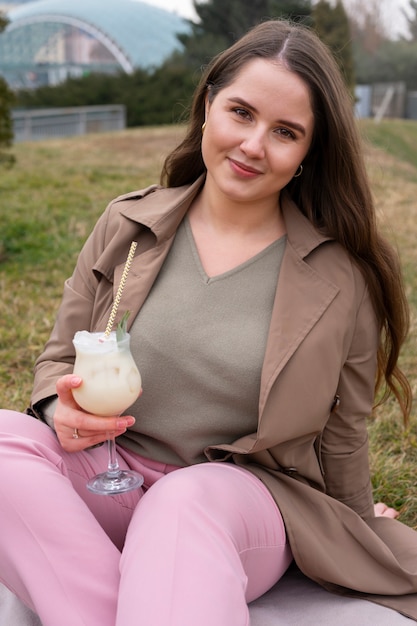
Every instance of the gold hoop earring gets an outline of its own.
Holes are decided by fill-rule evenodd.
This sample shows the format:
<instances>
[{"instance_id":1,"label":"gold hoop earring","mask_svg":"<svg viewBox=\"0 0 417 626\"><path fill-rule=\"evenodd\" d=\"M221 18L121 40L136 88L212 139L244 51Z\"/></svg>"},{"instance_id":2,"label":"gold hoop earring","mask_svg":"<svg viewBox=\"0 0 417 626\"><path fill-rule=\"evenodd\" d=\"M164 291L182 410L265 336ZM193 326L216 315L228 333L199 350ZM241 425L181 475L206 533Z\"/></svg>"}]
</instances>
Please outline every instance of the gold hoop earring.
<instances>
[{"instance_id":1,"label":"gold hoop earring","mask_svg":"<svg viewBox=\"0 0 417 626\"><path fill-rule=\"evenodd\" d=\"M201 132L203 136L206 126L206 121L202 124L201 131Z\"/></svg>"},{"instance_id":2,"label":"gold hoop earring","mask_svg":"<svg viewBox=\"0 0 417 626\"><path fill-rule=\"evenodd\" d=\"M294 179L295 178L300 177L303 171L303 165L301 164L300 163L299 167L294 175Z\"/></svg>"}]
</instances>

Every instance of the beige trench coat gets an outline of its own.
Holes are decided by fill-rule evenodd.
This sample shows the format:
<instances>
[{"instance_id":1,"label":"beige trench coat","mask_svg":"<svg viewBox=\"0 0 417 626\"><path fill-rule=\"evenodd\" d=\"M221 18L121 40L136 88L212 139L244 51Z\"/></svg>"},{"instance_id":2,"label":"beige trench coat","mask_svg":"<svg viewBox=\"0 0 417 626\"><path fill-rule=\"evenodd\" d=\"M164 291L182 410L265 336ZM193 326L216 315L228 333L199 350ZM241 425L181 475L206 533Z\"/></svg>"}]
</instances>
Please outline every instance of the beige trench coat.
<instances>
[{"instance_id":1,"label":"beige trench coat","mask_svg":"<svg viewBox=\"0 0 417 626\"><path fill-rule=\"evenodd\" d=\"M328 589L347 595L357 595L393 608L417 621L417 533L395 520L374 517L368 462L367 420L373 404L378 332L371 302L361 273L338 243L320 235L289 199L282 196L282 208L287 230L287 243L279 278L262 373L257 432L226 445L215 446L205 451L211 462L229 458L256 474L270 489L282 513L295 561L305 574ZM71 340L76 329L104 330L131 241L138 241L137 255L132 264L124 290L121 311L131 310L130 324L147 296L172 243L177 228L202 184L201 179L190 187L163 189L156 186L120 197L109 205L83 249L73 276L66 282L63 299L51 337L36 365L32 407L36 414L39 403L55 393L56 378L72 371L74 353Z\"/></svg>"}]
</instances>

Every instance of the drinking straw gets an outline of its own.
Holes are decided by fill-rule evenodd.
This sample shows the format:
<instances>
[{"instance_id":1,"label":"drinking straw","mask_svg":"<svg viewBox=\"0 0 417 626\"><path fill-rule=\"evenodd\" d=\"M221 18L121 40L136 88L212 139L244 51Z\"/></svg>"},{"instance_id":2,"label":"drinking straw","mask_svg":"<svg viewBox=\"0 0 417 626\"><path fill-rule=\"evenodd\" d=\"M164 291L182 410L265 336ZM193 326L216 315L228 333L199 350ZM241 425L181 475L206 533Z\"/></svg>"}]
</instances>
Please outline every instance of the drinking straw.
<instances>
[{"instance_id":1,"label":"drinking straw","mask_svg":"<svg viewBox=\"0 0 417 626\"><path fill-rule=\"evenodd\" d=\"M112 308L105 332L104 334L105 338L108 338L112 329L117 311L121 298L122 293L131 264L137 246L137 242L132 241L122 275L115 299Z\"/></svg>"}]
</instances>

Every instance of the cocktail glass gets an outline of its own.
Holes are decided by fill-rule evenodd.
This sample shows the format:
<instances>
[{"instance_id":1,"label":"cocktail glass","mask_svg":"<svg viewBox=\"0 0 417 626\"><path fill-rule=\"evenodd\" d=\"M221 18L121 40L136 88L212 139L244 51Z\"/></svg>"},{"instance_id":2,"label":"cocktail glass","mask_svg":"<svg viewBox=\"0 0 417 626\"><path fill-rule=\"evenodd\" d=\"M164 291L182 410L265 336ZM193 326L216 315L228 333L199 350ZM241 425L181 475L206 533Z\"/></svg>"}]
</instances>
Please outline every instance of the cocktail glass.
<instances>
[{"instance_id":1,"label":"cocktail glass","mask_svg":"<svg viewBox=\"0 0 417 626\"><path fill-rule=\"evenodd\" d=\"M119 415L134 403L140 393L141 385L141 377L130 350L130 335L126 332L122 338L117 339L115 330L107 335L103 333L91 333L87 331L78 331L75 335L73 341L76 353L76 357L74 365L74 374L82 378L82 384L77 388L72 390L74 398L79 406L86 411L96 415L109 417ZM144 478L138 473L131 470L121 470L117 461L115 441L114 437L109 437L108 442L109 461L107 471L93 477L87 484L88 489L96 494L111 495L122 493L138 488L143 484Z\"/></svg>"}]
</instances>

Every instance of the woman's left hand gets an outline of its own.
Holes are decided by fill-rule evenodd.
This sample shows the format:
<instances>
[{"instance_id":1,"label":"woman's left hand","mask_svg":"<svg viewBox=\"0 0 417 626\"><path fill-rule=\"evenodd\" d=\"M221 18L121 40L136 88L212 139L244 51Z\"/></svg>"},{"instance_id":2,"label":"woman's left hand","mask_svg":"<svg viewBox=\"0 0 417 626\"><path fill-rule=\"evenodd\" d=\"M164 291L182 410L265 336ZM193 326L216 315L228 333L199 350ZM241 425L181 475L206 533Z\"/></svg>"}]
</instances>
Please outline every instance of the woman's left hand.
<instances>
[{"instance_id":1,"label":"woman's left hand","mask_svg":"<svg viewBox=\"0 0 417 626\"><path fill-rule=\"evenodd\" d=\"M379 502L374 505L374 510L376 518L377 517L386 517L394 519L398 517L399 516L399 512L393 508L389 507L384 503L383 502Z\"/></svg>"}]
</instances>

